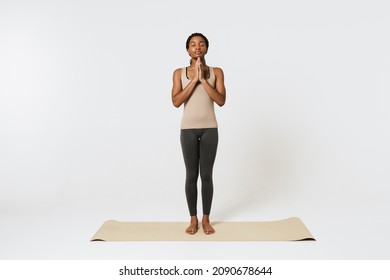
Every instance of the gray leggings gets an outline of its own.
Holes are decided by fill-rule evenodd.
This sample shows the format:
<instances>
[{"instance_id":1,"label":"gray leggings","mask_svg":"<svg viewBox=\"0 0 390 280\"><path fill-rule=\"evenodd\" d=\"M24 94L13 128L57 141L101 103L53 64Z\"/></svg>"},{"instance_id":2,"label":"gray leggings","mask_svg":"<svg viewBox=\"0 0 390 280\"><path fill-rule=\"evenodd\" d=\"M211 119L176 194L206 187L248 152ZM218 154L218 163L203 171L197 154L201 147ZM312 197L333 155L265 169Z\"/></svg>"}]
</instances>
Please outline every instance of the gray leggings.
<instances>
[{"instance_id":1,"label":"gray leggings","mask_svg":"<svg viewBox=\"0 0 390 280\"><path fill-rule=\"evenodd\" d=\"M213 193L213 178L212 180L213 167L216 155L218 143L218 128L206 128L204 129L182 129L180 137L183 155L186 168L186 174L185 191L190 215L193 216L197 214L197 199L198 193L197 184L200 168L200 173L202 185L201 191L202 195L203 213L205 215L210 215Z\"/></svg>"}]
</instances>

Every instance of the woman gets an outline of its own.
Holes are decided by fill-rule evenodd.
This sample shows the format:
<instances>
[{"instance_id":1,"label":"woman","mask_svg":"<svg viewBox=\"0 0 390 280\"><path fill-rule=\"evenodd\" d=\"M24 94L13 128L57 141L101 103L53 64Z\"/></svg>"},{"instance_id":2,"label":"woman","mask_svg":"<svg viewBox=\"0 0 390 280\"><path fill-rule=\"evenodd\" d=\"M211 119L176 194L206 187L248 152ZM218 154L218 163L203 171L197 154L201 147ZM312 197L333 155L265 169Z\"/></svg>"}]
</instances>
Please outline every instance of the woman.
<instances>
[{"instance_id":1,"label":"woman","mask_svg":"<svg viewBox=\"0 0 390 280\"><path fill-rule=\"evenodd\" d=\"M181 131L180 138L184 160L186 168L186 175L185 190L188 207L191 218L189 227L185 230L187 234L195 234L198 230L197 205L197 183L199 172L201 177L202 185L201 191L203 207L202 227L205 234L213 234L216 230L211 226L209 217L211 208L213 193L213 184L212 175L218 142L218 127L214 110L214 102L222 107L225 103L226 94L224 82L224 75L221 68L207 66L205 59L209 45L208 39L202 33L193 33L188 38L186 42L186 48L190 58L190 66L182 68L176 69L173 74L172 102L175 107L179 107L184 103L183 117L181 123Z\"/></svg>"}]
</instances>

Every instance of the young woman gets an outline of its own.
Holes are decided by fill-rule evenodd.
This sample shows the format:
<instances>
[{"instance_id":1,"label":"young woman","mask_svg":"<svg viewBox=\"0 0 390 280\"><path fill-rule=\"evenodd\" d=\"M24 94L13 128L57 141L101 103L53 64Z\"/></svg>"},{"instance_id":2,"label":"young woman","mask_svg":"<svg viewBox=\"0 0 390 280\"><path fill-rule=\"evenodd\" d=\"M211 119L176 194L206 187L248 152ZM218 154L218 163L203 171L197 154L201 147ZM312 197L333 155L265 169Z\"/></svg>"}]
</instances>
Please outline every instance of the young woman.
<instances>
[{"instance_id":1,"label":"young woman","mask_svg":"<svg viewBox=\"0 0 390 280\"><path fill-rule=\"evenodd\" d=\"M205 57L208 51L209 43L208 39L201 33L193 33L188 38L186 42L186 48L190 58L190 65L187 67L176 69L173 74L172 100L173 104L177 108L184 104L180 138L184 160L186 168L186 175L185 190L188 207L191 218L189 227L185 230L189 234L195 234L198 230L197 205L197 198L198 194L197 183L199 172L200 171L202 186L201 191L203 207L202 227L205 234L213 234L216 230L211 226L209 217L210 213L213 195L213 181L212 177L213 169L218 143L218 127L214 109L214 102L221 106L225 105L226 94L223 70L217 67L211 67L206 64Z\"/></svg>"}]
</instances>

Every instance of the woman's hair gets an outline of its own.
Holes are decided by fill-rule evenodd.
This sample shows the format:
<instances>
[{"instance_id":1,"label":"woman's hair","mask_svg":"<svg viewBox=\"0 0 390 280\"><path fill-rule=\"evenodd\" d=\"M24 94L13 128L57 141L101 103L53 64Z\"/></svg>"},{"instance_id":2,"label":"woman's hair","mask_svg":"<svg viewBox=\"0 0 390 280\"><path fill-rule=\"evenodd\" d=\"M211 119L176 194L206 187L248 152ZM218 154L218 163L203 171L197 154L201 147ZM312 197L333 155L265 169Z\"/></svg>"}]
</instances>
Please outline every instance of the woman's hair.
<instances>
[{"instance_id":1,"label":"woman's hair","mask_svg":"<svg viewBox=\"0 0 390 280\"><path fill-rule=\"evenodd\" d=\"M207 49L209 46L209 42L207 38L203 34L199 33L194 33L192 34L187 38L186 44L186 48L188 51L189 47L189 44L192 38L196 36L199 36L203 38L205 42L206 46Z\"/></svg>"}]
</instances>

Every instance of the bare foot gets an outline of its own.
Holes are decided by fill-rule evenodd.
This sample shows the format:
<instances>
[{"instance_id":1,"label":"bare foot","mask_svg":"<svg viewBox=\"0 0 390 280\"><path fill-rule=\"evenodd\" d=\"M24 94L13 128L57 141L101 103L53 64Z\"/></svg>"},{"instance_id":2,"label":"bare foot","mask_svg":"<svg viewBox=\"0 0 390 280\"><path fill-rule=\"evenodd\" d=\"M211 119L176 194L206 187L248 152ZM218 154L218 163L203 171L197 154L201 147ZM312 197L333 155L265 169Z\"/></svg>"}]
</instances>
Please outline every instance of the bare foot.
<instances>
[{"instance_id":1,"label":"bare foot","mask_svg":"<svg viewBox=\"0 0 390 280\"><path fill-rule=\"evenodd\" d=\"M204 215L202 220L202 224L203 230L206 235L214 234L215 232L214 228L211 226L210 222L209 217L208 215Z\"/></svg>"},{"instance_id":2,"label":"bare foot","mask_svg":"<svg viewBox=\"0 0 390 280\"><path fill-rule=\"evenodd\" d=\"M190 226L186 228L186 233L189 234L193 235L194 234L198 231L198 220L196 216L191 216Z\"/></svg>"}]
</instances>

